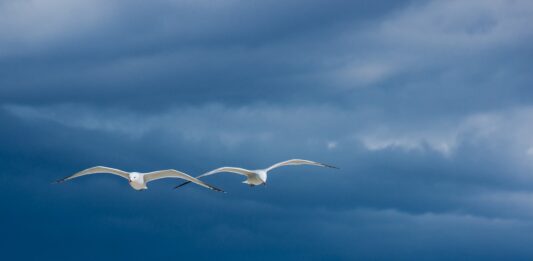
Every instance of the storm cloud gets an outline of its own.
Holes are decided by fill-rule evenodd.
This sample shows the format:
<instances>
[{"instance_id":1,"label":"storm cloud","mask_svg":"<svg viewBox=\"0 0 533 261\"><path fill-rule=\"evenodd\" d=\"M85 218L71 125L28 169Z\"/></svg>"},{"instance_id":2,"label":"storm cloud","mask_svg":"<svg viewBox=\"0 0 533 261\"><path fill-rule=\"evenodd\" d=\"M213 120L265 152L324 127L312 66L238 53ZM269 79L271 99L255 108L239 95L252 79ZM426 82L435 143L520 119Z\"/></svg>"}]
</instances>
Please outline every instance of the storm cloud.
<instances>
[{"instance_id":1,"label":"storm cloud","mask_svg":"<svg viewBox=\"0 0 533 261\"><path fill-rule=\"evenodd\" d=\"M533 59L532 1L372 1L119 1L0 1L0 170L3 235L2 254L12 259L59 259L176 258L261 260L318 259L426 260L459 259L532 259L533 251L527 245L533 238L533 92L531 88ZM266 187L250 188L240 184L240 177L222 174L205 180L230 192L223 195L192 186L173 191L175 180L155 181L146 192L135 192L117 178L104 176L78 179L64 185L49 185L54 180L94 165L106 165L132 171L176 168L194 176L225 164L259 169L289 158L307 158L341 167L336 171L310 167L288 167L273 172Z\"/></svg>"}]
</instances>

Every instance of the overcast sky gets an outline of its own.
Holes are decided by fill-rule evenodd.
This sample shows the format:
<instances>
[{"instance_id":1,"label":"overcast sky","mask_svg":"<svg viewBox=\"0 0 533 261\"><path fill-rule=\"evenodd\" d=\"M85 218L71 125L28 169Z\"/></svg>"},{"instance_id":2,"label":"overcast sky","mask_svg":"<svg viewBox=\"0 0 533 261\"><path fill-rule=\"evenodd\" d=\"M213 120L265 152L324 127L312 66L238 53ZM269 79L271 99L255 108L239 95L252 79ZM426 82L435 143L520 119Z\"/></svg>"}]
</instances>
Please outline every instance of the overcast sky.
<instances>
[{"instance_id":1,"label":"overcast sky","mask_svg":"<svg viewBox=\"0 0 533 261\"><path fill-rule=\"evenodd\" d=\"M528 0L297 1L45 0L0 0L0 198L2 231L0 249L6 259L51 260L153 259L302 260L318 259L427 260L522 260L533 260L533 49L533 2ZM271 173L268 185L251 188L242 184L240 175L222 174L208 177L204 180L226 190L226 195L191 185L172 191L178 180L161 180L149 184L149 191L133 191L123 179L107 175L84 177L56 186L50 182L97 164L135 172L174 168L195 176L224 165L258 169L289 158L304 158L338 166L340 171L307 166L279 168Z\"/></svg>"}]
</instances>

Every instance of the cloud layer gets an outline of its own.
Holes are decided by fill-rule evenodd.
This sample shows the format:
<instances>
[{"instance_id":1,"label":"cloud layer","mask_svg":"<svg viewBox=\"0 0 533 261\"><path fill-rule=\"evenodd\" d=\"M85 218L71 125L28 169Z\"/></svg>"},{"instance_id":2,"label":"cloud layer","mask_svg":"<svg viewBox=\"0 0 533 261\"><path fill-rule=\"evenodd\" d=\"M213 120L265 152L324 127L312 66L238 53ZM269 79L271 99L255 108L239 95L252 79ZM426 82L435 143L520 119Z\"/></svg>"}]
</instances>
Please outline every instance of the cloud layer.
<instances>
[{"instance_id":1,"label":"cloud layer","mask_svg":"<svg viewBox=\"0 0 533 261\"><path fill-rule=\"evenodd\" d=\"M2 1L0 7L0 179L3 185L0 202L7 212L0 219L6 228L3 254L14 259L58 259L144 258L157 259L169 258L286 260L295 259L484 259L531 259L533 252L525 245L532 239L533 195L533 93L530 89L533 39L530 1L373 1L327 1L252 2L248 1ZM115 177L85 177L63 186L48 185L53 180L93 165L107 165L133 171L175 168L195 175L223 165L261 168L289 158L306 158L339 166L339 172L310 167L289 167L272 172L268 186L251 189L240 184L240 177L225 174L207 179L231 193L222 195L191 186L172 192L173 181L155 181L147 192L137 193Z\"/></svg>"}]
</instances>

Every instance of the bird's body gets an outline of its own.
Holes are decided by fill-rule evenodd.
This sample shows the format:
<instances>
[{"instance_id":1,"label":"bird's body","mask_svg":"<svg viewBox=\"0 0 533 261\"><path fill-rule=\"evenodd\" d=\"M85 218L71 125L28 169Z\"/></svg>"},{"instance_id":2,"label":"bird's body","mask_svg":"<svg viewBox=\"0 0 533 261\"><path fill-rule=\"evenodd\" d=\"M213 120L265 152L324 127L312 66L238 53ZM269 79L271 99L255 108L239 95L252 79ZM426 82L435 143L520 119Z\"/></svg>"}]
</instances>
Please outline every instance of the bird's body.
<instances>
[{"instance_id":1,"label":"bird's body","mask_svg":"<svg viewBox=\"0 0 533 261\"><path fill-rule=\"evenodd\" d=\"M243 183L253 186L257 185L266 184L267 180L267 172L263 169L259 169L261 170L254 170L250 172L253 172L249 175L247 175L247 178Z\"/></svg>"},{"instance_id":2,"label":"bird's body","mask_svg":"<svg viewBox=\"0 0 533 261\"><path fill-rule=\"evenodd\" d=\"M296 165L310 165L319 166L323 167L336 168L336 167L325 164L307 160L293 159L289 160L275 164L265 169L250 170L241 168L233 167L222 167L211 171L196 177L196 178L200 178L205 176L212 175L217 173L228 172L237 174L242 175L246 177L246 179L243 183L253 186L264 184L266 184L268 176L268 172L273 169L283 166ZM189 181L176 186L177 188L190 183Z\"/></svg>"},{"instance_id":3,"label":"bird's body","mask_svg":"<svg viewBox=\"0 0 533 261\"><path fill-rule=\"evenodd\" d=\"M133 189L137 190L141 190L148 189L148 188L145 181L144 180L144 175L143 173L133 172L129 174L129 184Z\"/></svg>"},{"instance_id":4,"label":"bird's body","mask_svg":"<svg viewBox=\"0 0 533 261\"><path fill-rule=\"evenodd\" d=\"M147 183L154 180L165 178L178 178L187 180L188 182L192 182L197 184L203 187L211 189L217 191L222 191L222 190L208 184L180 171L174 170L173 169L163 170L145 173L135 172L128 172L117 169L106 167L101 166L97 166L79 172L73 175L64 178L57 181L58 183L75 178L87 175L96 174L111 174L119 176L128 180L129 184L133 189L138 190L144 190L148 188Z\"/></svg>"}]
</instances>

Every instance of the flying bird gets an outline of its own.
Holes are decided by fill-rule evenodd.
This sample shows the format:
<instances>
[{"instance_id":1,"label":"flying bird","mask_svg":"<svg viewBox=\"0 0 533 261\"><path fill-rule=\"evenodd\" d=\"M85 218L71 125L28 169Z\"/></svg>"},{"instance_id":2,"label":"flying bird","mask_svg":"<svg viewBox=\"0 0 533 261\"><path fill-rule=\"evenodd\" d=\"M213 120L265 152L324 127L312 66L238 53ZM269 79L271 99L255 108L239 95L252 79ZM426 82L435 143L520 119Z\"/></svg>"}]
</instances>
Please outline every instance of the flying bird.
<instances>
[{"instance_id":1,"label":"flying bird","mask_svg":"<svg viewBox=\"0 0 533 261\"><path fill-rule=\"evenodd\" d=\"M267 172L273 169L284 166L295 165L311 165L338 169L339 168L329 165L308 160L296 159L289 160L277 163L265 169L249 170L241 168L233 167L221 167L201 175L195 178L199 178L223 172L228 172L243 175L248 179L242 182L251 186L260 185L266 185L267 179ZM192 181L187 181L175 187L178 188L185 185L190 183Z\"/></svg>"},{"instance_id":2,"label":"flying bird","mask_svg":"<svg viewBox=\"0 0 533 261\"><path fill-rule=\"evenodd\" d=\"M224 191L195 178L189 175L179 171L172 169L155 171L146 173L132 172L128 172L117 169L101 166L97 166L95 167L89 168L72 175L56 181L56 183L60 183L71 179L87 175L96 174L111 174L119 176L127 179L131 187L136 190L143 190L147 189L147 183L156 180L164 178L179 178L187 180L188 182L192 182L206 188L221 192L225 192Z\"/></svg>"}]
</instances>

